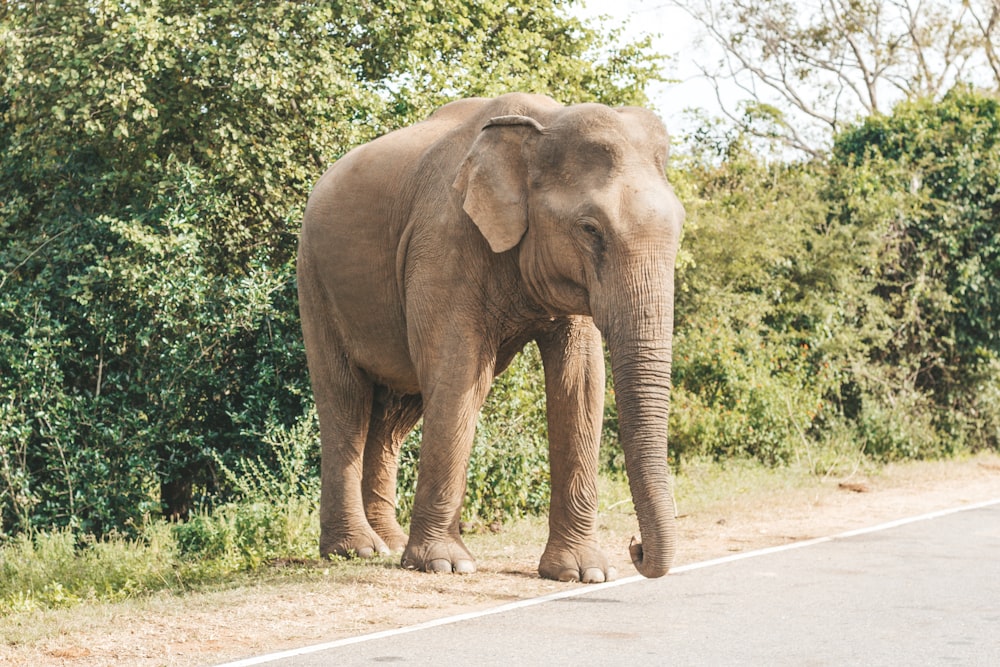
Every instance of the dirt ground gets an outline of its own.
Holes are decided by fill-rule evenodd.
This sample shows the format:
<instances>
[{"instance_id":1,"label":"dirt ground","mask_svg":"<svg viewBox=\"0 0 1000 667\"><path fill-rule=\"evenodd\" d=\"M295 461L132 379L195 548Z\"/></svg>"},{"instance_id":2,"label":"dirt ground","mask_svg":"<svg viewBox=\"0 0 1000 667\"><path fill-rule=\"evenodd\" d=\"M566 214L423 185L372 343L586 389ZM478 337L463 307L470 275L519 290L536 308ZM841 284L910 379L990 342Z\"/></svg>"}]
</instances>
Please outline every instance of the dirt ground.
<instances>
[{"instance_id":1,"label":"dirt ground","mask_svg":"<svg viewBox=\"0 0 1000 667\"><path fill-rule=\"evenodd\" d=\"M167 594L124 603L97 605L0 619L0 665L26 665L86 667L98 665L210 665L240 658L394 628L581 586L540 580L534 571L545 539L544 519L522 521L496 534L473 535L466 541L478 558L479 571L473 575L432 575L403 571L393 562L332 564L274 572L222 590L180 596ZM689 471L679 480L678 499L680 538L676 564L681 565L750 550L824 536L918 514L1000 498L1000 456L982 455L967 460L890 466L872 474L839 479L746 472ZM636 529L628 501L602 502L602 543L623 577L635 574L627 556L628 540Z\"/></svg>"}]
</instances>

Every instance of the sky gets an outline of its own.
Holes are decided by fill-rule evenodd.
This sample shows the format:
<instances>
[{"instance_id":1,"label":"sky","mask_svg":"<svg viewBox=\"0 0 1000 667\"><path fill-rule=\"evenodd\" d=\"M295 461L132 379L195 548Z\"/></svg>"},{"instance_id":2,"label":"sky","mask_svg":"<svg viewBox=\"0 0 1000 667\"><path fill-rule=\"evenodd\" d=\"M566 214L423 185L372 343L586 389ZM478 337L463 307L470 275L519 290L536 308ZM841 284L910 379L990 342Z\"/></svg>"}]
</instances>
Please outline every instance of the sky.
<instances>
[{"instance_id":1,"label":"sky","mask_svg":"<svg viewBox=\"0 0 1000 667\"><path fill-rule=\"evenodd\" d=\"M702 109L711 117L721 116L721 112L713 85L699 75L698 62L712 66L719 58L710 54L708 41L697 22L680 9L669 5L663 0L584 0L585 6L575 8L574 13L582 18L592 18L602 15L611 16L606 25L616 26L626 21L626 34L631 37L652 34L654 50L673 57L668 63L666 73L669 78L678 80L678 83L655 83L647 90L653 107L674 134L689 132L693 121L683 115L686 108ZM735 100L727 99L730 105Z\"/></svg>"}]
</instances>

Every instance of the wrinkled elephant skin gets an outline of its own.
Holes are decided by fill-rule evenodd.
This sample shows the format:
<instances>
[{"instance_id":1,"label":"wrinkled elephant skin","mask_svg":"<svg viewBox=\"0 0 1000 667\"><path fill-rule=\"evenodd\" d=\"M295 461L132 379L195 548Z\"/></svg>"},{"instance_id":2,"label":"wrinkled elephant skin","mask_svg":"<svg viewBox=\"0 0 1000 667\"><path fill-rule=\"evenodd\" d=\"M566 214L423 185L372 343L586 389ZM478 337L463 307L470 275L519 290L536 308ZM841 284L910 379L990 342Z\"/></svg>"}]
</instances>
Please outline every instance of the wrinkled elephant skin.
<instances>
[{"instance_id":1,"label":"wrinkled elephant skin","mask_svg":"<svg viewBox=\"0 0 1000 667\"><path fill-rule=\"evenodd\" d=\"M648 577L662 576L669 569L674 551L674 511L667 453L675 256L685 213L664 175L669 140L661 122L649 111L590 104L563 106L546 97L513 93L494 99L472 99L447 104L423 122L389 134L349 152L322 176L309 199L299 247L298 276L303 330L322 436L321 553L362 556L401 550L403 567L428 571L473 572L476 564L459 535L459 519L476 419L492 381L529 340L538 342L546 379L552 488L548 539L538 573L552 579L602 582L613 575L596 539L598 445L605 384L602 335L611 356L626 464L642 541L629 549L637 569ZM400 441L424 417L417 486L408 538L395 517L395 482Z\"/></svg>"}]
</instances>

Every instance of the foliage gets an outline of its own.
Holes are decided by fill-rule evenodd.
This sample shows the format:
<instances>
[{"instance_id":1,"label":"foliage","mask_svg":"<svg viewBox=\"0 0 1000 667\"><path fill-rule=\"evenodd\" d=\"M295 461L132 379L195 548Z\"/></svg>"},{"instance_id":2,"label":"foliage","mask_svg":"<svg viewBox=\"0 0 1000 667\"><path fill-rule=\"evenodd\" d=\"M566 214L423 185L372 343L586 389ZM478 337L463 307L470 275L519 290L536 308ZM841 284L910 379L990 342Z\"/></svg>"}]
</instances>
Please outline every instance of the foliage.
<instances>
[{"instance_id":1,"label":"foliage","mask_svg":"<svg viewBox=\"0 0 1000 667\"><path fill-rule=\"evenodd\" d=\"M773 465L794 459L804 444L808 447L827 414L837 410L832 402L838 382L837 368L857 343L843 327L852 316L851 302L839 297L860 289L853 275L855 265L841 232L824 225L824 204L811 194L823 186L823 171L810 165L768 165L754 156L739 139L727 148L726 161L716 165L714 158L692 158L675 179L686 197L688 216L683 244L691 259L678 270L674 355L674 392L671 419L671 447L677 457L753 457Z\"/></svg>"},{"instance_id":2,"label":"foliage","mask_svg":"<svg viewBox=\"0 0 1000 667\"><path fill-rule=\"evenodd\" d=\"M901 104L890 117L871 118L838 138L833 155L837 169L835 214L879 238L875 291L884 304L891 323L872 353L873 361L894 369L909 394L920 395L936 427L957 443L997 447L995 435L981 439L997 421L995 408L984 405L980 395L995 393L996 361L1000 356L1000 296L992 288L1000 274L1000 99L958 87L938 103L924 101Z\"/></svg>"},{"instance_id":3,"label":"foliage","mask_svg":"<svg viewBox=\"0 0 1000 667\"><path fill-rule=\"evenodd\" d=\"M271 425L262 437L268 455L239 461L231 467L218 460L221 471L238 492L232 499L217 507L205 506L187 522L173 524L147 517L131 529L132 536L113 530L99 539L68 528L19 534L0 547L0 615L98 601L117 601L163 589L184 590L280 562L307 562L317 556L319 483L315 474L318 454L318 425L313 411L289 427Z\"/></svg>"},{"instance_id":4,"label":"foliage","mask_svg":"<svg viewBox=\"0 0 1000 667\"><path fill-rule=\"evenodd\" d=\"M178 570L176 546L166 524L147 524L142 525L140 537L128 538L119 533L112 533L100 540L89 538L81 543L75 534L67 529L31 535L21 534L0 549L0 616L39 609L66 607L94 600L117 601L175 584L182 575Z\"/></svg>"},{"instance_id":5,"label":"foliage","mask_svg":"<svg viewBox=\"0 0 1000 667\"><path fill-rule=\"evenodd\" d=\"M330 161L373 136L420 119L445 100L515 89L556 93L564 102L640 103L662 60L613 31L601 31L567 15L563 0L533 3L524 0L354 3L341 7L308 2L76 1L65 3L0 3L0 536L10 542L0 558L3 576L27 582L40 605L93 597L181 572L186 578L253 569L273 559L311 555L316 539L316 432L300 339L292 258L298 223L311 184ZM857 123L840 108L818 106L835 138L832 152L802 140L816 160L771 163L755 151L754 130L795 140L787 108L757 100L746 125L718 139L706 128L670 175L689 213L678 267L671 458L675 465L703 459L751 458L775 465L803 459L820 474L863 454L878 460L936 456L967 448L1000 446L1000 298L992 287L1000 276L1000 107L996 98L960 87L942 95L958 63L971 72L996 72L990 4L962 3L963 13L901 14L909 47L836 61L858 69L869 55L895 59L879 72L930 96L885 112L884 98L858 98L868 117ZM545 509L549 494L543 383L537 350L530 346L498 380L481 415L469 468L464 521L474 527ZM742 17L739 47L765 44L762 30L781 29L813 48L764 53L764 64L779 62L786 94L845 46L834 34L881 41L867 31L886 3L829 3L824 26L799 25L787 2L729 6ZM154 548L171 567L107 571L114 583L72 568L97 553L124 554ZM917 47L939 52L944 35L962 33L943 70L900 79ZM398 493L404 522L413 503L419 430L403 447ZM622 473L614 394L609 386L601 460L606 471ZM18 564L35 558L67 562L59 573ZM190 522L167 526L147 517L194 512ZM837 9L858 14L850 30L834 31ZM852 70L833 71L846 90L856 81Z\"/></svg>"},{"instance_id":6,"label":"foliage","mask_svg":"<svg viewBox=\"0 0 1000 667\"><path fill-rule=\"evenodd\" d=\"M609 104L643 104L647 82L661 79L662 58L649 53L649 37L636 42L626 42L621 28L601 31L569 15L566 10L573 0L530 2L523 0L454 0L443 2L360 2L343 11L359 35L350 42L359 53L361 79L383 82L382 93L390 95L394 126L415 122L443 103L463 96L492 96L513 90L553 94L564 103L599 101Z\"/></svg>"},{"instance_id":7,"label":"foliage","mask_svg":"<svg viewBox=\"0 0 1000 667\"><path fill-rule=\"evenodd\" d=\"M220 506L203 510L188 521L175 526L174 531L181 553L211 563L228 571L255 569L271 561L290 558L307 559L315 556L319 537L318 508L319 491L318 466L318 423L313 410L290 428L272 424L263 438L269 449L269 458L240 459L230 468L219 456L217 463L228 484L235 490L233 498Z\"/></svg>"},{"instance_id":8,"label":"foliage","mask_svg":"<svg viewBox=\"0 0 1000 667\"><path fill-rule=\"evenodd\" d=\"M145 513L185 516L199 499L224 498L241 490L224 471L236 461L270 455L261 435L269 424L290 427L311 403L299 331L292 259L298 223L311 185L331 160L376 135L426 116L437 104L455 97L517 89L556 93L567 101L642 102L645 82L656 76L655 55L568 16L562 0L422 3L204 2L197 0L74 0L63 3L0 3L0 536L64 525L97 534L138 525Z\"/></svg>"},{"instance_id":9,"label":"foliage","mask_svg":"<svg viewBox=\"0 0 1000 667\"><path fill-rule=\"evenodd\" d=\"M955 356L956 365L971 366L986 352L1000 353L1000 296L988 286L1000 270L1000 100L957 88L938 104L924 102L901 104L891 117L870 119L838 140L834 156L839 162L860 169L875 181L868 186L900 201L895 219L879 220L894 237L885 259L891 260L883 278L885 293L923 289L923 294L903 298L923 302L920 318L940 346L953 346L954 350L938 349L931 353L945 363ZM843 215L858 218L850 208ZM922 337L913 330L908 337Z\"/></svg>"},{"instance_id":10,"label":"foliage","mask_svg":"<svg viewBox=\"0 0 1000 667\"><path fill-rule=\"evenodd\" d=\"M356 134L332 120L357 96L332 94L350 88L343 67L313 41L301 42L324 26L321 16L305 14L290 3L252 10L245 7L205 10L195 3L80 3L57 7L5 5L4 99L0 225L3 295L0 393L6 397L6 418L16 426L6 452L3 529L69 525L100 533L155 509L157 490L176 482L214 489L210 451L231 455L258 446L247 435L269 411L288 419L302 411L304 378L289 260L295 237L286 233L323 153ZM317 94L337 101L307 112L310 120L339 130L307 134L285 121ZM165 499L168 512L187 512L191 490ZM280 55L297 49L303 56L293 63ZM46 361L40 370L25 350ZM263 25L284 26L279 35Z\"/></svg>"},{"instance_id":11,"label":"foliage","mask_svg":"<svg viewBox=\"0 0 1000 667\"><path fill-rule=\"evenodd\" d=\"M0 438L5 456L2 472L5 528L16 518L21 526L73 525L87 532L103 532L158 509L153 501L157 480L186 475L203 484L211 483L210 469L194 470L191 463L213 450L233 456L260 413L302 411L301 347L295 339L293 286L284 271L255 257L236 280L210 270L212 247L204 229L193 224L205 208L196 195L204 185L187 172L161 200L163 208L127 217L98 216L78 221L71 237L78 245L65 248L38 269L32 281L18 284L0 298L4 326L0 330L0 363L6 422Z\"/></svg>"},{"instance_id":12,"label":"foliage","mask_svg":"<svg viewBox=\"0 0 1000 667\"><path fill-rule=\"evenodd\" d=\"M838 136L830 162L767 163L747 151L738 134L728 145L708 144L675 179L689 206L684 246L691 259L679 270L674 368L674 409L671 416L672 448L677 456L751 456L773 464L808 455L821 462L839 459L822 452L851 450L881 460L942 456L965 448L997 447L997 339L999 303L989 286L1000 277L997 194L997 132L1000 110L994 97L958 88L940 100L900 104L892 116L875 116Z\"/></svg>"}]
</instances>

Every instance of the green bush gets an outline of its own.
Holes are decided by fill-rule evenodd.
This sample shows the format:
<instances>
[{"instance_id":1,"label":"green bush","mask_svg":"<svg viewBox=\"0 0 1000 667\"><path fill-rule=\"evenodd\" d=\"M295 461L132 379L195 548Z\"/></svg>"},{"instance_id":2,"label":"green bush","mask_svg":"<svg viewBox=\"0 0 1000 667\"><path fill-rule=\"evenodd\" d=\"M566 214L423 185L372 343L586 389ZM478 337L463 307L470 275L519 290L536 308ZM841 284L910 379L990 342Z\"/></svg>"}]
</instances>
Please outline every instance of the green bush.
<instances>
[{"instance_id":1,"label":"green bush","mask_svg":"<svg viewBox=\"0 0 1000 667\"><path fill-rule=\"evenodd\" d=\"M834 460L852 450L880 461L948 455L962 449L1000 446L996 436L997 347L996 294L984 287L1000 278L1000 244L996 146L1000 144L1000 103L994 98L958 88L939 102L903 103L891 116L870 118L838 137L830 162L770 164L749 153L738 136L723 150L691 157L678 181L690 215L684 237L685 261L679 265L671 438L676 455L749 456L774 464L808 455L815 463Z\"/></svg>"},{"instance_id":2,"label":"green bush","mask_svg":"<svg viewBox=\"0 0 1000 667\"><path fill-rule=\"evenodd\" d=\"M289 428L273 423L262 437L268 448L266 461L262 456L238 460L231 468L219 457L217 461L219 469L234 494L232 499L217 507L205 508L186 522L177 524L174 530L182 555L208 562L227 571L254 569L269 562L281 559L312 559L318 555L319 533L318 424L313 410Z\"/></svg>"},{"instance_id":3,"label":"green bush","mask_svg":"<svg viewBox=\"0 0 1000 667\"><path fill-rule=\"evenodd\" d=\"M994 426L995 409L989 405L997 380L995 361L1000 351L1000 296L990 287L1000 276L1000 98L957 87L938 102L923 100L900 104L890 116L872 117L837 138L833 151L832 210L842 221L875 239L876 264L871 267L872 293L878 300L883 319L872 328L879 333L871 342L868 365L885 388L869 393L869 400L889 399L877 407L866 405L872 427L877 421L911 422L915 442L884 447L901 455L925 455L929 448L945 453L960 447L999 447ZM875 441L895 441L912 437L906 429L895 437L885 433ZM934 446L927 444L925 433L933 434Z\"/></svg>"},{"instance_id":4,"label":"green bush","mask_svg":"<svg viewBox=\"0 0 1000 667\"><path fill-rule=\"evenodd\" d=\"M671 444L677 456L749 457L771 465L788 463L821 420L823 411L834 409L823 396L830 386L832 374L826 362L817 363L806 343L796 346L769 340L758 331L715 320L707 326L698 326L693 322L676 337L675 388L671 424Z\"/></svg>"},{"instance_id":5,"label":"green bush","mask_svg":"<svg viewBox=\"0 0 1000 667\"><path fill-rule=\"evenodd\" d=\"M254 454L254 439L247 434L267 414L286 420L303 409L306 377L298 335L291 263L272 270L260 257L250 261L238 279L215 272L208 232L194 224L206 205L197 195L206 186L197 173L180 167L163 208L130 217L101 216L77 223L79 245L62 247L63 260L39 265L33 279L16 281L0 302L0 395L8 397L0 417L0 511L5 531L65 524L94 535L138 521L146 513L159 511L160 482L182 479L208 490L214 489L213 452L223 456ZM33 317L25 318L24 307L33 308Z\"/></svg>"},{"instance_id":6,"label":"green bush","mask_svg":"<svg viewBox=\"0 0 1000 667\"><path fill-rule=\"evenodd\" d=\"M852 239L838 227L827 224L825 203L815 195L826 183L823 165L768 164L752 154L738 138L725 151L726 159L720 163L708 158L690 159L678 181L688 212L683 245L687 259L678 267L673 372L674 391L670 420L670 441L677 465L682 457L746 457L776 466L798 458L803 450L821 446L823 425L838 409L836 394L846 362L857 346L849 329L855 306L850 302L864 287L856 278L857 263L848 246Z\"/></svg>"},{"instance_id":7,"label":"green bush","mask_svg":"<svg viewBox=\"0 0 1000 667\"><path fill-rule=\"evenodd\" d=\"M237 490L219 467L268 453L259 436L269 422L290 427L310 402L295 293L293 258L298 226L310 188L329 163L360 142L422 118L445 101L466 95L555 90L567 101L643 102L643 84L656 77L657 56L567 15L561 2L526 3L367 3L324 6L317 3L177 0L149 3L125 2L0 3L0 537L60 526L98 535L115 530L134 530L146 513L185 516L202 500L223 501Z\"/></svg>"},{"instance_id":8,"label":"green bush","mask_svg":"<svg viewBox=\"0 0 1000 667\"><path fill-rule=\"evenodd\" d=\"M536 346L530 345L517 356L503 376L498 379L485 405L478 425L467 477L468 485L463 517L468 521L488 523L548 511L550 489L545 390L540 355Z\"/></svg>"},{"instance_id":9,"label":"green bush","mask_svg":"<svg viewBox=\"0 0 1000 667\"><path fill-rule=\"evenodd\" d=\"M956 430L966 435L970 447L974 449L989 448L1000 450L1000 358L995 357L981 363L970 379L971 386L967 408L961 415L962 421L956 425Z\"/></svg>"},{"instance_id":10,"label":"green bush","mask_svg":"<svg viewBox=\"0 0 1000 667\"><path fill-rule=\"evenodd\" d=\"M858 437L865 453L879 461L888 461L926 458L952 453L943 449L933 422L930 401L920 394L910 395L897 394L892 402L867 399L856 419Z\"/></svg>"}]
</instances>

